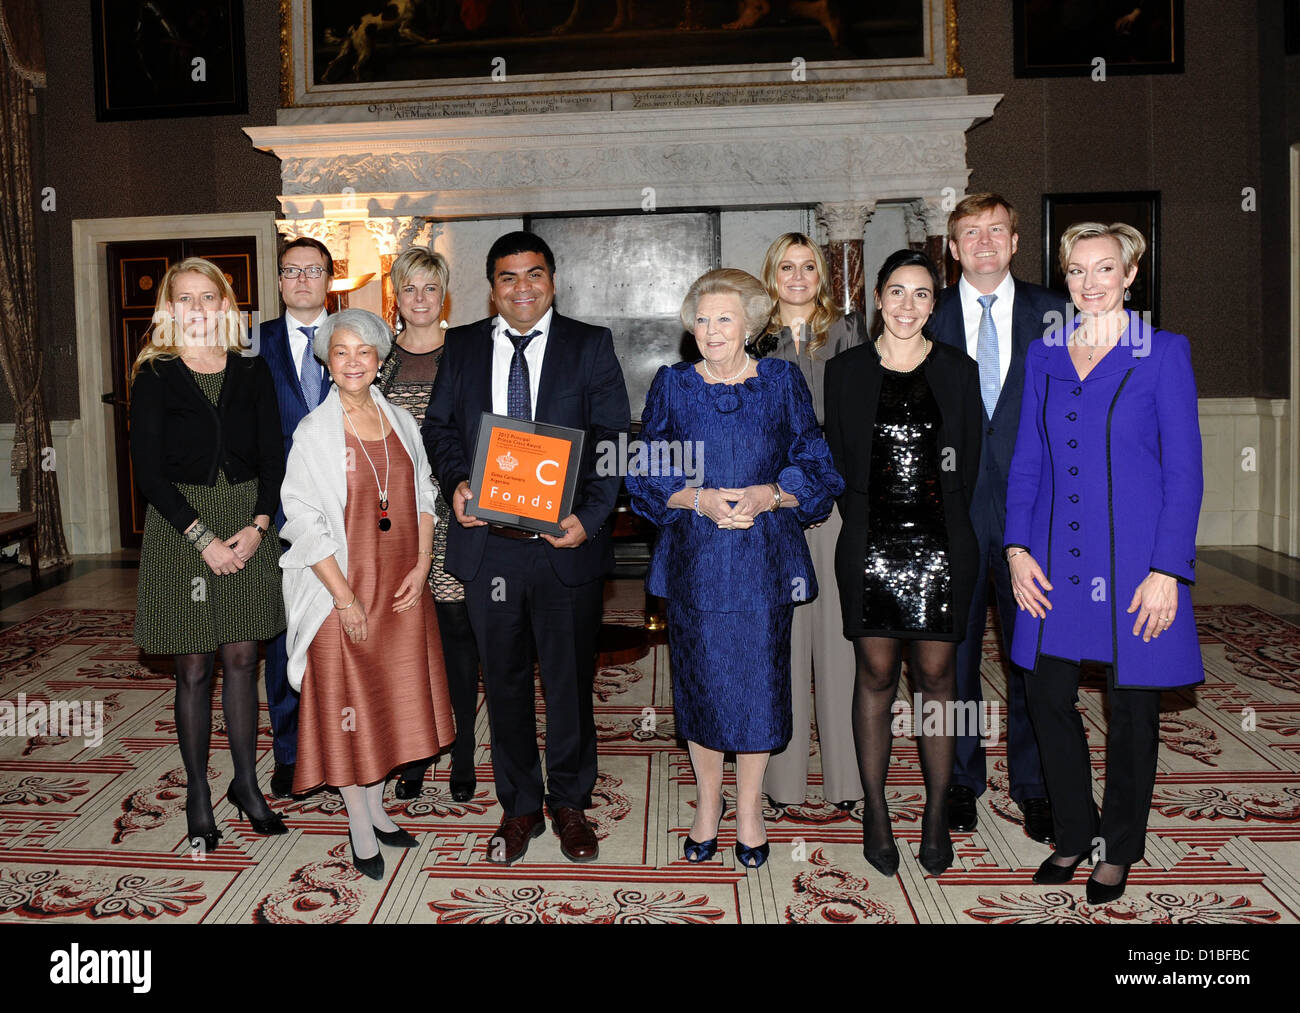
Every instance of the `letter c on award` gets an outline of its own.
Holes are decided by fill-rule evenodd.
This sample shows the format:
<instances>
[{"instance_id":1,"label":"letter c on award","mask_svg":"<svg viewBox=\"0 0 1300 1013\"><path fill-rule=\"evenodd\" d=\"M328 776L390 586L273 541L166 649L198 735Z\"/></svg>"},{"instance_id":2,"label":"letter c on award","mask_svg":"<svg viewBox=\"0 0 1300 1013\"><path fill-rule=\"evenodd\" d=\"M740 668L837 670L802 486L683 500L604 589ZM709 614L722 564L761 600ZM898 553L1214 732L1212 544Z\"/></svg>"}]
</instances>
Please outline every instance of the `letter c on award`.
<instances>
[{"instance_id":1,"label":"letter c on award","mask_svg":"<svg viewBox=\"0 0 1300 1013\"><path fill-rule=\"evenodd\" d=\"M556 485L558 480L548 480L543 477L542 470L548 466L555 467L559 467L559 462L550 459L539 462L536 471L537 480L542 484L550 486Z\"/></svg>"}]
</instances>

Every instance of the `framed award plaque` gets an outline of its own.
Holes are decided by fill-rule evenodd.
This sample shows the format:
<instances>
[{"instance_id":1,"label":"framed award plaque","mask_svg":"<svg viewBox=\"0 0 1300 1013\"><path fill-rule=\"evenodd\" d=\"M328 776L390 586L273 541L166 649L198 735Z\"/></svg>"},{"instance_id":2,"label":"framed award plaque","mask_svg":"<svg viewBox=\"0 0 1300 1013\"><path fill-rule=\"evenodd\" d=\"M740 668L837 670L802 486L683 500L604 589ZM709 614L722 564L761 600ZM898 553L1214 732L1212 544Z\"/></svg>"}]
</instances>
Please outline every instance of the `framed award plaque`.
<instances>
[{"instance_id":1,"label":"framed award plaque","mask_svg":"<svg viewBox=\"0 0 1300 1013\"><path fill-rule=\"evenodd\" d=\"M466 508L472 516L494 523L557 536L565 534L559 520L570 515L586 436L582 430L512 418L484 412L481 419L470 486L474 496Z\"/></svg>"}]
</instances>

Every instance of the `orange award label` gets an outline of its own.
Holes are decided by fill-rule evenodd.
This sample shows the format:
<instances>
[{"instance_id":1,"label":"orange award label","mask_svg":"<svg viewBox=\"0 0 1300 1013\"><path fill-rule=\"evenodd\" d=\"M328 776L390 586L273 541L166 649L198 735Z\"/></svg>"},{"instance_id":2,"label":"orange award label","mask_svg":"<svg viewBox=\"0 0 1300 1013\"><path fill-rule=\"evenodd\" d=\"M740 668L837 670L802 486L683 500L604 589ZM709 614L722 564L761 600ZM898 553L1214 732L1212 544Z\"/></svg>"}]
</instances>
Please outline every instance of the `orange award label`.
<instances>
[{"instance_id":1,"label":"orange award label","mask_svg":"<svg viewBox=\"0 0 1300 1013\"><path fill-rule=\"evenodd\" d=\"M477 500L485 508L553 524L558 523L570 453L571 443L563 439L495 426L491 431L483 477Z\"/></svg>"}]
</instances>

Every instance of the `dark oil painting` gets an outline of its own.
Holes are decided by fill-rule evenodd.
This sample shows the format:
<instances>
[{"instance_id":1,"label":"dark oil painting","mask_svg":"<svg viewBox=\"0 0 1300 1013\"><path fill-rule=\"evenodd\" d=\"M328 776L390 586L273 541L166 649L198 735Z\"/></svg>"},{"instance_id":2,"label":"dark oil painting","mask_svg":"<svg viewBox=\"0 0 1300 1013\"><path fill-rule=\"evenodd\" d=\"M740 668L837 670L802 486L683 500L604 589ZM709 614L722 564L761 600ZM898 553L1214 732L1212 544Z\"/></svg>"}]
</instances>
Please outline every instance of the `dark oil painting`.
<instances>
[{"instance_id":1,"label":"dark oil painting","mask_svg":"<svg viewBox=\"0 0 1300 1013\"><path fill-rule=\"evenodd\" d=\"M925 58L925 0L521 0L312 0L313 81L316 85L487 77L500 57L510 75L592 71L790 63L798 57L808 62Z\"/></svg>"},{"instance_id":2,"label":"dark oil painting","mask_svg":"<svg viewBox=\"0 0 1300 1013\"><path fill-rule=\"evenodd\" d=\"M92 39L95 71L96 113L99 121L247 113L247 91L244 46L244 16L242 0L95 0L92 5Z\"/></svg>"}]
</instances>

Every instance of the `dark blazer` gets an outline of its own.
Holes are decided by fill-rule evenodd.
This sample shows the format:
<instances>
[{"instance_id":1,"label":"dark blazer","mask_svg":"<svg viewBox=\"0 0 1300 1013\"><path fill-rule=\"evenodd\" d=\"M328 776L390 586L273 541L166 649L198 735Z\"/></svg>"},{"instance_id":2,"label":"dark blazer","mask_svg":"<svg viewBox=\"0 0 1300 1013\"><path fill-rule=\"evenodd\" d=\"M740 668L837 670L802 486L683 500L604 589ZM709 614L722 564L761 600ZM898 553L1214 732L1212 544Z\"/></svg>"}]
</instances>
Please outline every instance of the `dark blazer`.
<instances>
[{"instance_id":1,"label":"dark blazer","mask_svg":"<svg viewBox=\"0 0 1300 1013\"><path fill-rule=\"evenodd\" d=\"M263 322L254 334L254 348L270 369L283 437L283 457L286 462L292 445L293 434L299 423L309 412L323 403L331 385L329 374L322 366L323 381L318 405L307 405L300 383L298 365L294 360L288 338L285 315ZM284 517L277 502L275 513L277 527L283 527Z\"/></svg>"},{"instance_id":2,"label":"dark blazer","mask_svg":"<svg viewBox=\"0 0 1300 1013\"><path fill-rule=\"evenodd\" d=\"M1024 381L1024 363L1028 348L1054 324L1059 325L1064 318L1067 304L1065 297L1048 289L1013 277L1012 356L992 420L984 414L982 398L980 416L985 438L978 482L972 492L973 521L983 531L990 520L998 533L1003 530L1006 510L1006 491L1019 423ZM967 354L966 331L958 285L954 284L939 293L927 330L935 341L952 346Z\"/></svg>"},{"instance_id":3,"label":"dark blazer","mask_svg":"<svg viewBox=\"0 0 1300 1013\"><path fill-rule=\"evenodd\" d=\"M547 554L558 580L571 587L599 578L613 568L614 559L608 524L623 480L619 474L600 476L596 470L597 446L628 431L631 422L628 395L609 329L579 322L556 313L551 317L534 416L535 421L587 430L587 436L572 508L589 539L575 549L556 549L546 544ZM481 415L492 410L493 323L491 318L447 330L444 353L421 431L436 478L448 501L460 482L470 480ZM464 582L478 574L488 534L486 527L463 528L453 517L449 525L446 570Z\"/></svg>"},{"instance_id":4,"label":"dark blazer","mask_svg":"<svg viewBox=\"0 0 1300 1013\"><path fill-rule=\"evenodd\" d=\"M275 515L285 468L280 423L270 371L260 357L228 354L226 374L217 406L210 402L179 358L157 360L142 368L132 384L130 402L130 445L135 478L143 496L182 533L199 516L173 483L214 486L220 468L231 485L257 478L258 492L253 514Z\"/></svg>"},{"instance_id":5,"label":"dark blazer","mask_svg":"<svg viewBox=\"0 0 1300 1013\"><path fill-rule=\"evenodd\" d=\"M838 500L843 526L836 547L835 569L840 592L845 636L858 636L862 625L863 566L869 517L871 456L875 420L884 369L872 343L847 350L826 363L826 435L835 468L845 480L845 491ZM978 547L970 517L971 496L979 474L983 412L977 366L964 352L935 342L922 368L942 415L937 444L941 463L955 450L955 468L941 468L943 502L950 557L954 640L964 636L978 564Z\"/></svg>"}]
</instances>

